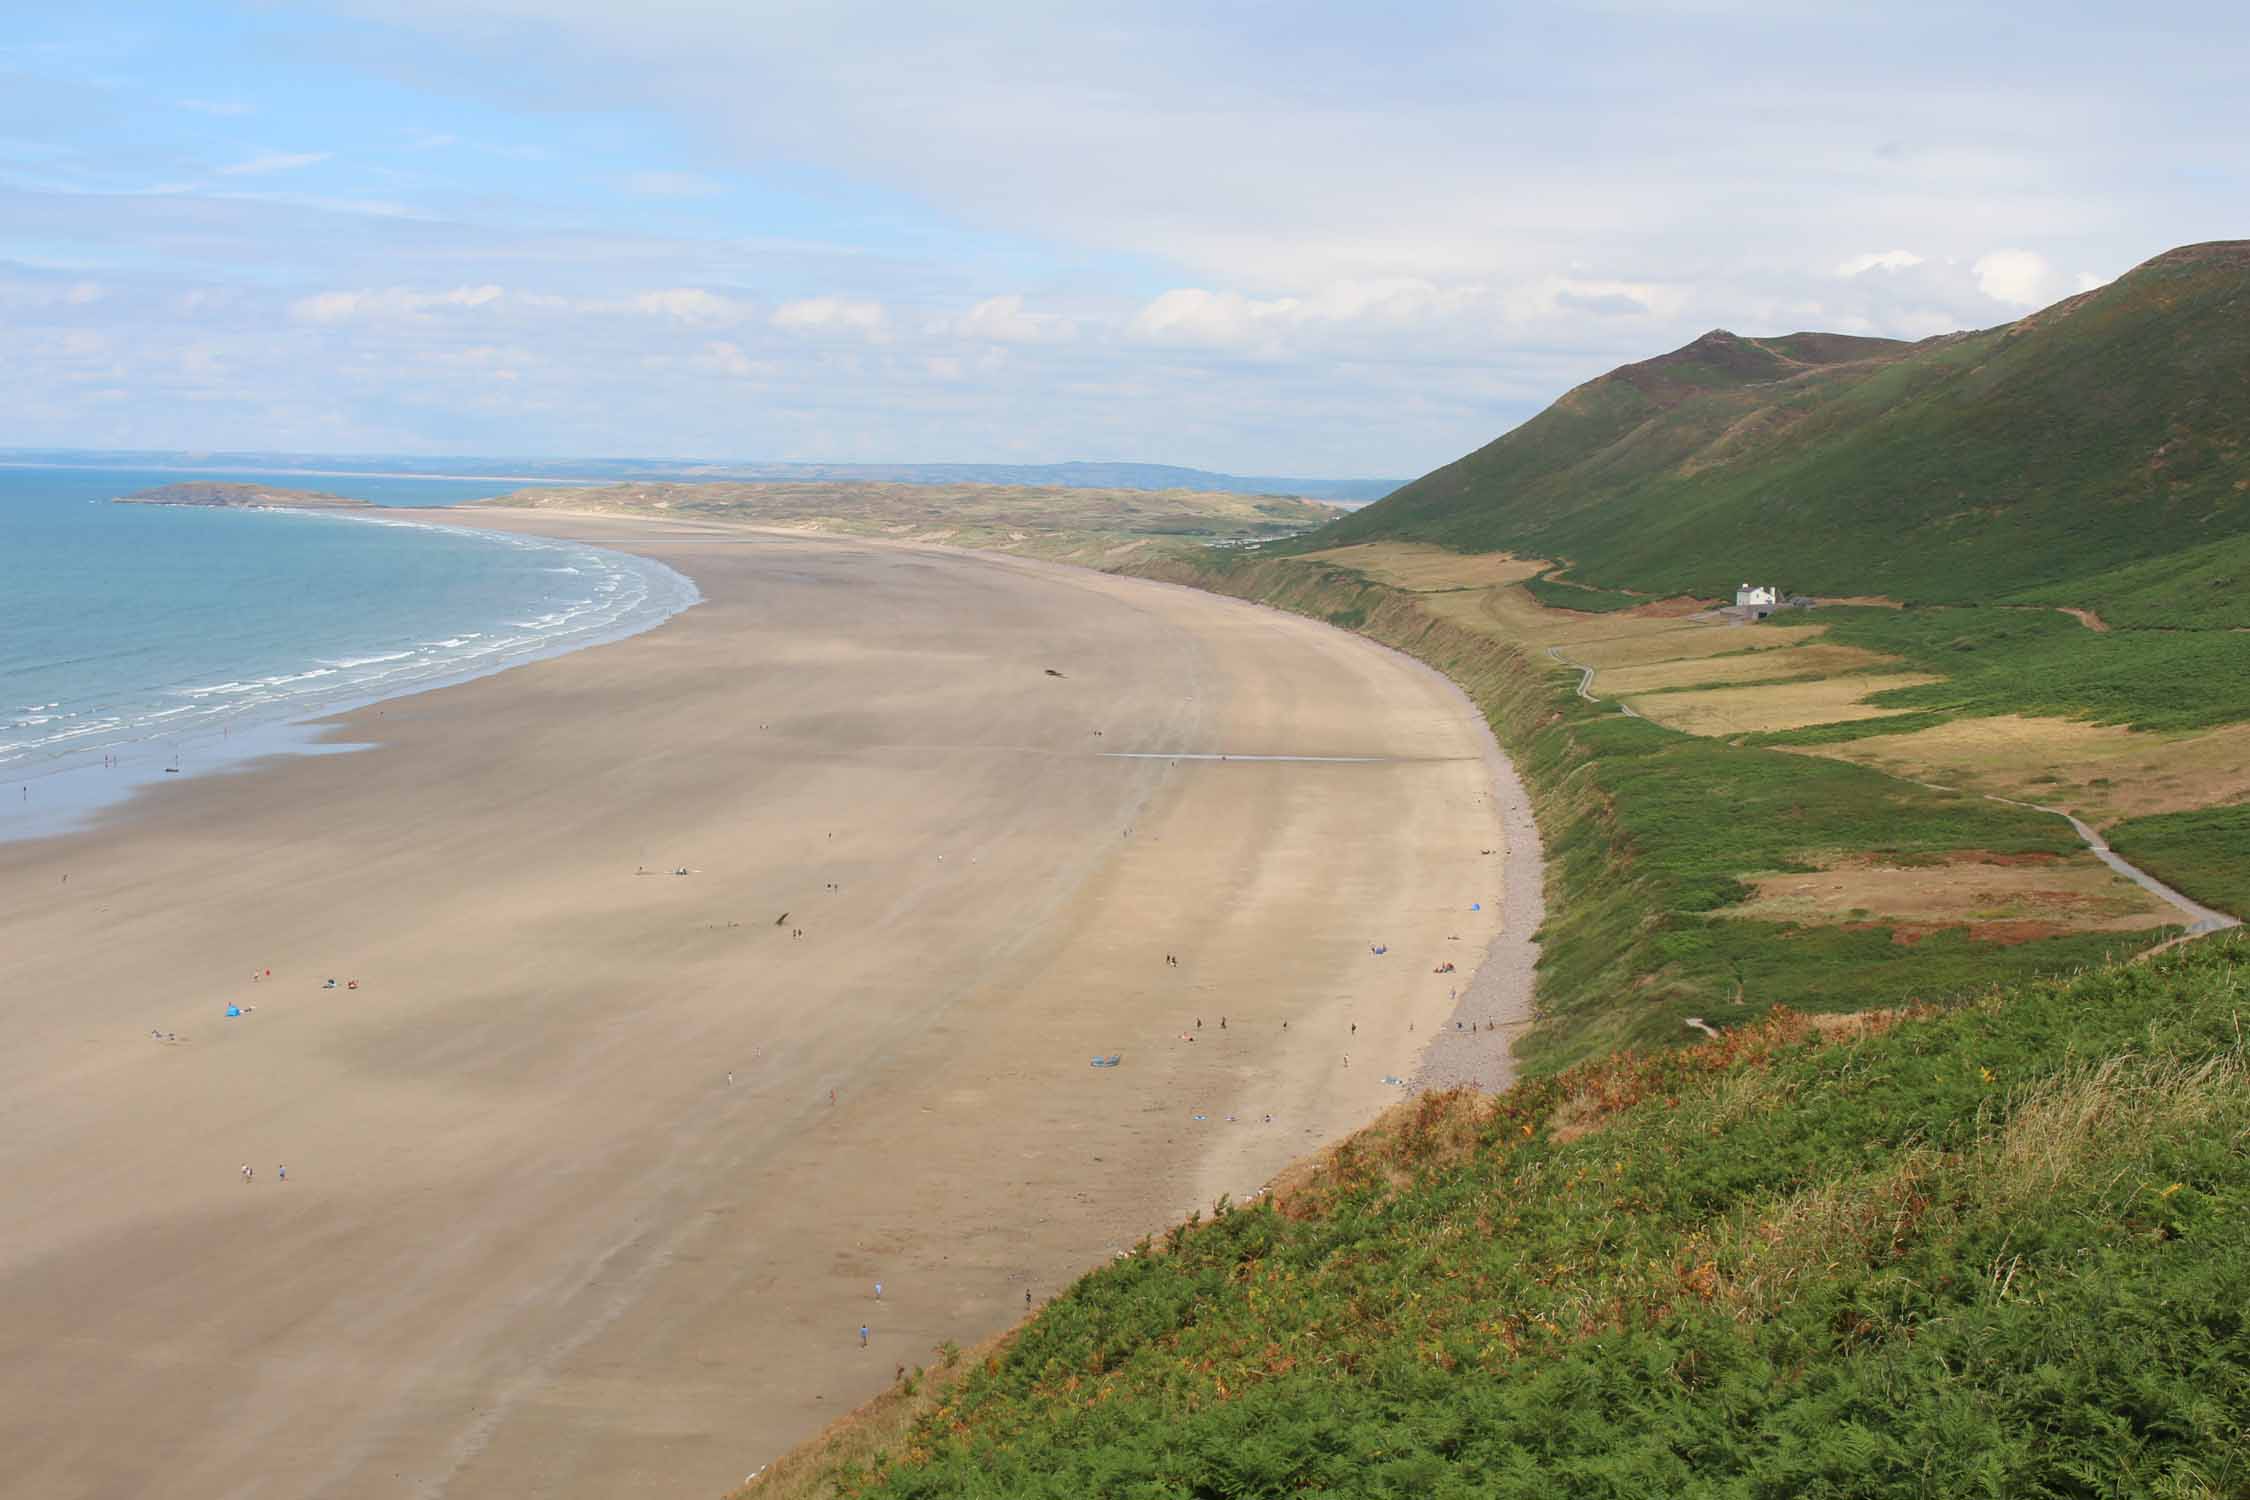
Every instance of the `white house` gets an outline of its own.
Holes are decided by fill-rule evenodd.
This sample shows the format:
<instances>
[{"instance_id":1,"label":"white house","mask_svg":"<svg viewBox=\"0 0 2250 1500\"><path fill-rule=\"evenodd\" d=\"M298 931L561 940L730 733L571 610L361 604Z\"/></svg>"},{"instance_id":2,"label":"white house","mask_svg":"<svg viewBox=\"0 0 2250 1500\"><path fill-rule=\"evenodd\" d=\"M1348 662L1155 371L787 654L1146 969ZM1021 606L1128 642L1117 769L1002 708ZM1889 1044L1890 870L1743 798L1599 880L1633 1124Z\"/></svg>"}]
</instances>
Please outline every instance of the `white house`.
<instances>
[{"instance_id":1,"label":"white house","mask_svg":"<svg viewBox=\"0 0 2250 1500\"><path fill-rule=\"evenodd\" d=\"M1772 609L1778 606L1780 599L1778 588L1774 586L1754 586L1746 582L1738 588L1735 598L1735 606L1741 608Z\"/></svg>"}]
</instances>

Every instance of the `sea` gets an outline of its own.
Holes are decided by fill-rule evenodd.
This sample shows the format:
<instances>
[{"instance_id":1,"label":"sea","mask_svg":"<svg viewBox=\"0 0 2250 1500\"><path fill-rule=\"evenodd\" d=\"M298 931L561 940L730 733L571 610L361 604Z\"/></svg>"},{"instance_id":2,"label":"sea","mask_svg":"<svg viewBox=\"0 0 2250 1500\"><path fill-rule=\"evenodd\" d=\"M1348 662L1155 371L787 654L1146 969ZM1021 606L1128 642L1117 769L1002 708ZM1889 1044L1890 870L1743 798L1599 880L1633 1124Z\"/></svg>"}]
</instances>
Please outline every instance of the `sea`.
<instances>
[{"instance_id":1,"label":"sea","mask_svg":"<svg viewBox=\"0 0 2250 1500\"><path fill-rule=\"evenodd\" d=\"M507 482L410 476L0 467L0 839L65 832L142 785L236 768L263 754L336 752L307 721L644 631L699 601L693 582L662 564L596 546L427 523L406 515L120 505L115 498L179 480L241 480L362 498L384 508L449 506L516 487Z\"/></svg>"}]
</instances>

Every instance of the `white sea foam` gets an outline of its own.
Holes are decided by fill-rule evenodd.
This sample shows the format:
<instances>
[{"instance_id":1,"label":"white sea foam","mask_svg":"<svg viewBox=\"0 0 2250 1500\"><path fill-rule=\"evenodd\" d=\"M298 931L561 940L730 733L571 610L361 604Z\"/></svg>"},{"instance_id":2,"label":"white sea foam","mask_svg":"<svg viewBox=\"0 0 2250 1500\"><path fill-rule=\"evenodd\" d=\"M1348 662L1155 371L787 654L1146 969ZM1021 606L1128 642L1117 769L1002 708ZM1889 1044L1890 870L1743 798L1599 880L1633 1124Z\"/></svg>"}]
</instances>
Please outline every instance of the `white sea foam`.
<instances>
[{"instance_id":1,"label":"white sea foam","mask_svg":"<svg viewBox=\"0 0 2250 1500\"><path fill-rule=\"evenodd\" d=\"M155 735L205 734L222 724L239 727L320 717L359 705L493 672L516 664L637 633L701 600L692 582L661 563L579 544L375 516L276 510L271 514L335 524L372 525L444 535L450 540L556 555L556 564L531 571L574 580L567 597L540 601L536 608L496 629L461 630L412 641L323 642L329 648L282 669L153 689L164 702L93 704L97 712L81 722L65 722L57 703L25 704L0 749L0 765L49 759L61 752L118 748Z\"/></svg>"}]
</instances>

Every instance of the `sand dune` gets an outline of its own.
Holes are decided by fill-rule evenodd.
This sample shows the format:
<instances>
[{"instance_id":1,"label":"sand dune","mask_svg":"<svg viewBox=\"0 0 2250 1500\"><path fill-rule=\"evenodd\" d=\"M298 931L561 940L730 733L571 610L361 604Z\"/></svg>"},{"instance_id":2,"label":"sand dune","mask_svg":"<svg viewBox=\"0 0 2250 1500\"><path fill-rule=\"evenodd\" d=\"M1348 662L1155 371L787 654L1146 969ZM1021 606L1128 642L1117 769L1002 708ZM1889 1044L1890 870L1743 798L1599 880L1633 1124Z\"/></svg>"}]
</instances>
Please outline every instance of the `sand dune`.
<instances>
[{"instance_id":1,"label":"sand dune","mask_svg":"<svg viewBox=\"0 0 2250 1500\"><path fill-rule=\"evenodd\" d=\"M1029 562L625 521L482 514L476 524L574 534L658 556L696 577L710 601L646 636L350 715L336 731L379 748L166 785L90 833L0 847L0 1197L0 1494L30 1496L691 1495L718 1491L952 1338L968 1343L1186 1209L1245 1189L1388 1103L1495 929L1500 864L1482 724L1443 682L1353 636L1229 600ZM1209 761L1104 754L1178 751L1329 758Z\"/></svg>"}]
</instances>

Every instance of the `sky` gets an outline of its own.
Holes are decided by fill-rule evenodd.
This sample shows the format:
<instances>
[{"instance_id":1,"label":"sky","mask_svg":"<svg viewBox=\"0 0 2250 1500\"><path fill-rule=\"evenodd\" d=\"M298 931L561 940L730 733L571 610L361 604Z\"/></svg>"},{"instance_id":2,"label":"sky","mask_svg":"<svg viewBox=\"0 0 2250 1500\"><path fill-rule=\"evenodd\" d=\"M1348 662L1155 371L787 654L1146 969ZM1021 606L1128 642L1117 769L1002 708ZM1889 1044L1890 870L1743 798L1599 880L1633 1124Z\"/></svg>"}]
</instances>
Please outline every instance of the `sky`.
<instances>
[{"instance_id":1,"label":"sky","mask_svg":"<svg viewBox=\"0 0 2250 1500\"><path fill-rule=\"evenodd\" d=\"M753 0L381 0L62 6L0 0L0 446L882 462L1145 460L1260 474L1409 478L1485 443L1584 379L1723 327L1748 336L1820 329L1911 339L2005 322L2183 243L2250 235L2250 29L2241 7L1610 0L1588 5L1321 4L768 4Z\"/></svg>"}]
</instances>

